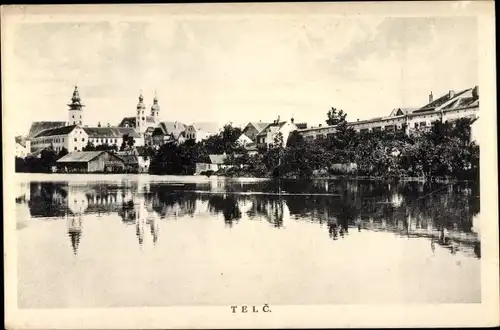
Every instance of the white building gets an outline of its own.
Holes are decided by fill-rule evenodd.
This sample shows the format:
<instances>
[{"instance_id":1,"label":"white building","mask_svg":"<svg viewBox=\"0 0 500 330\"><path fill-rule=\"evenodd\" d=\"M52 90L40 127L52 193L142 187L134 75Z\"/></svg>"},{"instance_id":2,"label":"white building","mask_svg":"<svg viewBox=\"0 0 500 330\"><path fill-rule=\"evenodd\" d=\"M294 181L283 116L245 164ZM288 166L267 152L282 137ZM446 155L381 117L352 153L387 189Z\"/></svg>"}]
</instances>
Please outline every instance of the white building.
<instances>
[{"instance_id":1,"label":"white building","mask_svg":"<svg viewBox=\"0 0 500 330\"><path fill-rule=\"evenodd\" d=\"M256 143L259 148L267 148L274 143L276 136L281 133L283 141L283 147L286 147L287 141L290 133L297 130L297 128L292 119L291 121L279 121L279 117L271 124L270 124L262 131L256 136Z\"/></svg>"},{"instance_id":2,"label":"white building","mask_svg":"<svg viewBox=\"0 0 500 330\"><path fill-rule=\"evenodd\" d=\"M137 133L135 129L130 127L84 127L85 132L88 134L89 142L96 146L106 144L110 146L116 145L119 149L123 142L123 138L125 135L134 139L134 146L144 146L144 137Z\"/></svg>"},{"instance_id":3,"label":"white building","mask_svg":"<svg viewBox=\"0 0 500 330\"><path fill-rule=\"evenodd\" d=\"M411 134L416 131L428 129L437 120L452 121L461 118L470 118L474 119L478 118L479 104L479 93L477 85L476 87L463 90L456 92L452 90L434 101L432 93L429 96L429 103L422 107L417 109L408 109L400 108L393 110L389 116L375 118L353 122L349 122L348 125L358 132L364 133L387 130L388 131L405 128L407 134ZM298 130L299 133L306 138L324 138L336 132L336 126L321 126Z\"/></svg>"},{"instance_id":4,"label":"white building","mask_svg":"<svg viewBox=\"0 0 500 330\"><path fill-rule=\"evenodd\" d=\"M15 136L15 147L16 157L23 158L29 153L29 149L27 149L26 140L25 138L21 136L17 136L16 138Z\"/></svg>"},{"instance_id":5,"label":"white building","mask_svg":"<svg viewBox=\"0 0 500 330\"><path fill-rule=\"evenodd\" d=\"M188 126L187 125L184 136L186 140L195 140L195 142L199 142L206 139L211 136L219 133L220 129L216 123L206 122L198 122Z\"/></svg>"},{"instance_id":6,"label":"white building","mask_svg":"<svg viewBox=\"0 0 500 330\"><path fill-rule=\"evenodd\" d=\"M84 128L78 125L74 125L70 126L66 126L58 128L46 130L40 133L31 140L30 152L34 152L46 148L52 147L54 151L59 152L64 148L70 152L75 151L81 151L88 144L88 136Z\"/></svg>"}]
</instances>

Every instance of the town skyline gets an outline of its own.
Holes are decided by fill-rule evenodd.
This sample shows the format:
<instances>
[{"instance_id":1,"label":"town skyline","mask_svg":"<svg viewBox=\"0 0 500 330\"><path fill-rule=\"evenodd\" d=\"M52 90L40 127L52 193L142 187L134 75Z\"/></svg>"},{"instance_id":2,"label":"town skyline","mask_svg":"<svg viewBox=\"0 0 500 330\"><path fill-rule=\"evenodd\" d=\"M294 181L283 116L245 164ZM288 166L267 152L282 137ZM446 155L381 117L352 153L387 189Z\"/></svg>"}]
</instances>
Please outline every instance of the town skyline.
<instances>
[{"instance_id":1,"label":"town skyline","mask_svg":"<svg viewBox=\"0 0 500 330\"><path fill-rule=\"evenodd\" d=\"M26 116L16 116L16 134L26 134L32 121L67 119L67 104L74 86L78 85L85 108L85 124L94 127L97 123L115 125L125 116L133 116L141 90L148 111L156 93L161 107L160 114L161 121L177 121L185 123L213 121L221 125L228 122L240 125L250 121L270 122L279 116L287 120L293 116L297 122L306 122L314 127L325 122L327 112L332 106L346 111L350 121L388 115L392 109L400 107L418 107L426 104L430 91L436 96L478 84L477 63L477 23L475 18L444 17L428 18L342 18L317 15L301 18L291 16L277 19L257 15L254 20L204 20L174 18L167 22L140 22L116 23L112 22L76 23L22 23L17 26L11 54L17 57L11 61L16 64L5 70L11 83L7 88L5 110L24 109ZM275 33L268 33L263 27L274 27Z\"/></svg>"}]
</instances>

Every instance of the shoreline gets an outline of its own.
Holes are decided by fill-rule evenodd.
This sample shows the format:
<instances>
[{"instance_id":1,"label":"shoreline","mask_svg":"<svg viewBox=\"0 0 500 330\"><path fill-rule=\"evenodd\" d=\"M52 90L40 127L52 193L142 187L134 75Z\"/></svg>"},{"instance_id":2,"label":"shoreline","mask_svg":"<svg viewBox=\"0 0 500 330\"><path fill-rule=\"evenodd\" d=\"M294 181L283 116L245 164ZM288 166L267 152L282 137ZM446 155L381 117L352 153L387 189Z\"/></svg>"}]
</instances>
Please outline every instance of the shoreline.
<instances>
[{"instance_id":1,"label":"shoreline","mask_svg":"<svg viewBox=\"0 0 500 330\"><path fill-rule=\"evenodd\" d=\"M274 180L278 180L278 178L269 177L235 176L229 176L213 175L209 176L203 175L158 175L146 173L45 173L15 172L15 179L43 180L43 178L50 178L51 181L65 181L70 178L74 181L107 181L128 180L131 178L139 178L152 182L156 181L161 182L192 182L196 183L217 181L218 179L230 180L238 182L260 182ZM368 176L346 175L331 175L329 176L313 176L307 179L295 178L281 178L281 180L298 180L302 181L317 180L335 180L358 181L374 181L397 182L417 182L424 183L428 182L445 183L472 182L478 181L475 179L462 179L442 177L382 177Z\"/></svg>"}]
</instances>

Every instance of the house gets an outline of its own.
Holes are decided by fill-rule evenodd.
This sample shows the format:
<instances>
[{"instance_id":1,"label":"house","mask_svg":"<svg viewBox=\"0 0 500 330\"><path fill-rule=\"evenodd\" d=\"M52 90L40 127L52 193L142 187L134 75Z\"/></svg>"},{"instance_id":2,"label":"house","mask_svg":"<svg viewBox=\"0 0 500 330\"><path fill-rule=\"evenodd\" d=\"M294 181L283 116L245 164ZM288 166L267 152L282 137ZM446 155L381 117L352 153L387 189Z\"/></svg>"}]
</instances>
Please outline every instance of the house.
<instances>
[{"instance_id":1,"label":"house","mask_svg":"<svg viewBox=\"0 0 500 330\"><path fill-rule=\"evenodd\" d=\"M196 165L196 169L195 174L200 174L204 172L211 171L216 172L221 169L230 167L231 165L224 164L227 158L228 157L224 154L210 154L209 157L209 161L206 163L197 163Z\"/></svg>"},{"instance_id":2,"label":"house","mask_svg":"<svg viewBox=\"0 0 500 330\"><path fill-rule=\"evenodd\" d=\"M292 132L298 129L293 122L293 120L289 121L280 121L279 118L272 123L268 125L264 130L257 135L257 139L256 143L258 148L267 148L274 143L275 138L280 134L282 135L283 142L283 147L285 147L289 136L291 132Z\"/></svg>"},{"instance_id":3,"label":"house","mask_svg":"<svg viewBox=\"0 0 500 330\"><path fill-rule=\"evenodd\" d=\"M88 136L88 142L92 143L95 146L106 144L110 146L116 145L119 149L123 141L123 137L126 135L134 139L134 146L144 146L144 138L140 135L137 132L134 128L128 127L83 127Z\"/></svg>"},{"instance_id":4,"label":"house","mask_svg":"<svg viewBox=\"0 0 500 330\"><path fill-rule=\"evenodd\" d=\"M186 140L194 140L195 142L199 142L206 139L211 136L219 133L220 129L218 124L210 122L198 122L186 127L184 136Z\"/></svg>"},{"instance_id":5,"label":"house","mask_svg":"<svg viewBox=\"0 0 500 330\"><path fill-rule=\"evenodd\" d=\"M241 146L245 147L246 145L250 145L254 144L254 141L245 134L241 134L239 138L237 139L237 143Z\"/></svg>"},{"instance_id":6,"label":"house","mask_svg":"<svg viewBox=\"0 0 500 330\"><path fill-rule=\"evenodd\" d=\"M78 173L101 172L122 172L125 168L124 160L116 155L108 151L75 151L68 154L56 161L57 170L63 172Z\"/></svg>"},{"instance_id":7,"label":"house","mask_svg":"<svg viewBox=\"0 0 500 330\"><path fill-rule=\"evenodd\" d=\"M88 142L88 135L83 127L76 125L72 125L70 126L65 126L57 128L49 129L43 131L31 139L31 152L44 149L50 147L56 152L60 151L64 148L70 152L73 151L82 151Z\"/></svg>"},{"instance_id":8,"label":"house","mask_svg":"<svg viewBox=\"0 0 500 330\"><path fill-rule=\"evenodd\" d=\"M151 155L146 151L148 150L144 147L136 147L135 149L139 166L139 172L143 173L147 173L149 170L151 159Z\"/></svg>"},{"instance_id":9,"label":"house","mask_svg":"<svg viewBox=\"0 0 500 330\"><path fill-rule=\"evenodd\" d=\"M172 142L173 141L181 144L184 140L184 136L185 132L187 126L179 121L171 122L164 121L159 123L158 127L153 130L152 137L152 145L156 146L160 146L168 142Z\"/></svg>"},{"instance_id":10,"label":"house","mask_svg":"<svg viewBox=\"0 0 500 330\"><path fill-rule=\"evenodd\" d=\"M15 139L15 152L16 157L23 158L27 156L28 150L26 146L26 138L22 136L16 136Z\"/></svg>"},{"instance_id":11,"label":"house","mask_svg":"<svg viewBox=\"0 0 500 330\"><path fill-rule=\"evenodd\" d=\"M257 135L263 131L267 126L271 124L272 123L264 123L260 121L258 122L250 122L246 125L242 131L242 133L246 135L248 137L253 141L255 142L256 140Z\"/></svg>"}]
</instances>

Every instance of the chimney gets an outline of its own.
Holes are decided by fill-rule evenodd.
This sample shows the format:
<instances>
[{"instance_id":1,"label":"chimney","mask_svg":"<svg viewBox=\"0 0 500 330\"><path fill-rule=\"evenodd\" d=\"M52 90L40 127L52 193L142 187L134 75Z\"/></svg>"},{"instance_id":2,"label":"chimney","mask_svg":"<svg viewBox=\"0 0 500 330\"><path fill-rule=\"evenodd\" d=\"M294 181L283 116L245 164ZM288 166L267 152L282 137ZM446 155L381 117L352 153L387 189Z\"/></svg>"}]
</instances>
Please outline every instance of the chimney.
<instances>
[{"instance_id":1,"label":"chimney","mask_svg":"<svg viewBox=\"0 0 500 330\"><path fill-rule=\"evenodd\" d=\"M359 118L357 120L359 123Z\"/></svg>"},{"instance_id":2,"label":"chimney","mask_svg":"<svg viewBox=\"0 0 500 330\"><path fill-rule=\"evenodd\" d=\"M472 91L472 95L474 100L478 99L479 97L479 95L478 86L475 86Z\"/></svg>"},{"instance_id":3,"label":"chimney","mask_svg":"<svg viewBox=\"0 0 500 330\"><path fill-rule=\"evenodd\" d=\"M98 123L98 127L101 127L101 123L99 121Z\"/></svg>"},{"instance_id":4,"label":"chimney","mask_svg":"<svg viewBox=\"0 0 500 330\"><path fill-rule=\"evenodd\" d=\"M294 118L292 116L291 121L292 125L294 122Z\"/></svg>"},{"instance_id":5,"label":"chimney","mask_svg":"<svg viewBox=\"0 0 500 330\"><path fill-rule=\"evenodd\" d=\"M432 103L433 101L433 95L432 90L429 95L429 102L427 103Z\"/></svg>"},{"instance_id":6,"label":"chimney","mask_svg":"<svg viewBox=\"0 0 500 330\"><path fill-rule=\"evenodd\" d=\"M322 127L322 124L319 124L319 127Z\"/></svg>"},{"instance_id":7,"label":"chimney","mask_svg":"<svg viewBox=\"0 0 500 330\"><path fill-rule=\"evenodd\" d=\"M107 123L107 127L111 127L110 123Z\"/></svg>"},{"instance_id":8,"label":"chimney","mask_svg":"<svg viewBox=\"0 0 500 330\"><path fill-rule=\"evenodd\" d=\"M452 99L453 98L455 94L453 90L450 90L449 93L449 99Z\"/></svg>"}]
</instances>

